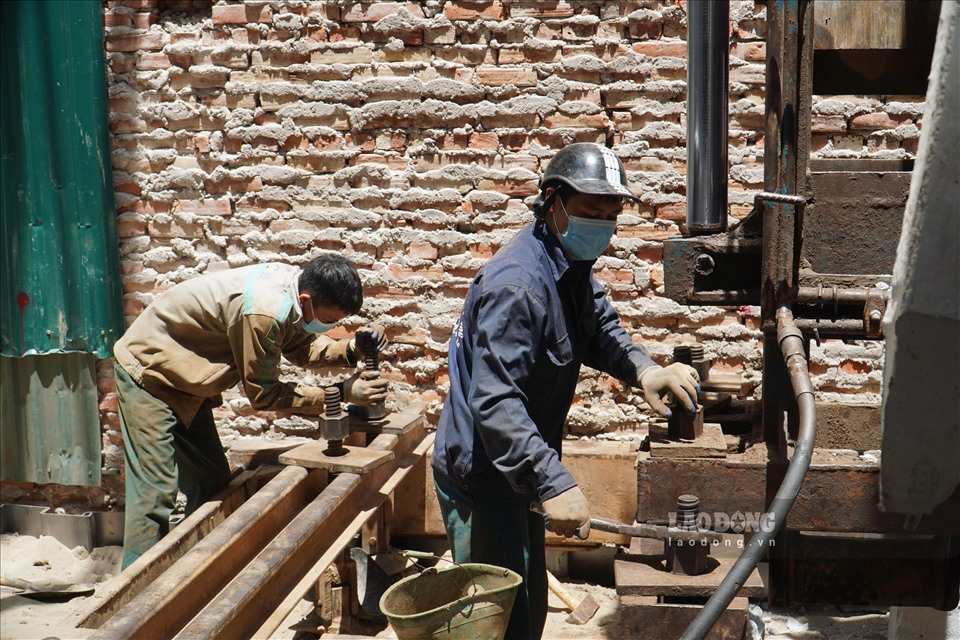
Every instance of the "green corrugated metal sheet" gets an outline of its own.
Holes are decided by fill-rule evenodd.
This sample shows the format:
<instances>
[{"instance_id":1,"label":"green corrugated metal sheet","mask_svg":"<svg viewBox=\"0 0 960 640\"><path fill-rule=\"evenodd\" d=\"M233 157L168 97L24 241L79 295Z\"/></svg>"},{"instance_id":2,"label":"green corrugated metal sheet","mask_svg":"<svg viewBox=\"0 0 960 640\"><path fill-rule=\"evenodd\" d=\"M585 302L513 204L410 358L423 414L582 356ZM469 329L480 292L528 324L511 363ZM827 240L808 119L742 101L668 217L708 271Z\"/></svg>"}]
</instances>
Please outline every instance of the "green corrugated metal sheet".
<instances>
[{"instance_id":1,"label":"green corrugated metal sheet","mask_svg":"<svg viewBox=\"0 0 960 640\"><path fill-rule=\"evenodd\" d=\"M84 351L111 358L112 345L124 328L106 110L106 88L101 10L99 0L4 0L0 5L0 156L2 259L0 266L0 345L3 355L17 356L72 351Z\"/></svg>"},{"instance_id":2,"label":"green corrugated metal sheet","mask_svg":"<svg viewBox=\"0 0 960 640\"><path fill-rule=\"evenodd\" d=\"M0 420L3 426L0 430L0 479L27 482L96 486L100 484L101 451L98 398L94 354L70 353L40 356L12 357L0 356Z\"/></svg>"}]
</instances>

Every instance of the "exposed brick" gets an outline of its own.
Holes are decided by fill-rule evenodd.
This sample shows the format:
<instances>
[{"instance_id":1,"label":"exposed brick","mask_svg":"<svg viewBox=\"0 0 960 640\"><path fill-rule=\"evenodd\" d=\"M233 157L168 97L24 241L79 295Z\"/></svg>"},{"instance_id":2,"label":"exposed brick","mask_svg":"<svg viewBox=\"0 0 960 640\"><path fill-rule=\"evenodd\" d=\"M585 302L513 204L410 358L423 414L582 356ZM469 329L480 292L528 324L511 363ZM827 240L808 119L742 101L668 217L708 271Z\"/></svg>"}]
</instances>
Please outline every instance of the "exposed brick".
<instances>
[{"instance_id":1,"label":"exposed brick","mask_svg":"<svg viewBox=\"0 0 960 640\"><path fill-rule=\"evenodd\" d=\"M373 49L366 46L359 46L353 49L319 50L311 53L310 60L311 64L369 64L373 62Z\"/></svg>"},{"instance_id":2,"label":"exposed brick","mask_svg":"<svg viewBox=\"0 0 960 640\"><path fill-rule=\"evenodd\" d=\"M572 116L567 116L556 114L549 116L545 119L545 123L548 128L572 128L605 129L609 124L609 119L606 113L600 113L598 114L588 115L584 114Z\"/></svg>"},{"instance_id":3,"label":"exposed brick","mask_svg":"<svg viewBox=\"0 0 960 640\"><path fill-rule=\"evenodd\" d=\"M811 132L820 133L845 133L847 130L847 119L843 116L815 116L811 117Z\"/></svg>"},{"instance_id":4,"label":"exposed brick","mask_svg":"<svg viewBox=\"0 0 960 640\"><path fill-rule=\"evenodd\" d=\"M860 362L849 360L845 360L840 364L840 368L843 372L853 374L861 374L869 372L872 368L870 364L864 362Z\"/></svg>"},{"instance_id":5,"label":"exposed brick","mask_svg":"<svg viewBox=\"0 0 960 640\"><path fill-rule=\"evenodd\" d=\"M538 81L536 72L532 69L520 68L480 67L476 69L477 80L482 84L490 86L498 86L513 85L519 87L529 87L536 86Z\"/></svg>"},{"instance_id":6,"label":"exposed brick","mask_svg":"<svg viewBox=\"0 0 960 640\"><path fill-rule=\"evenodd\" d=\"M346 23L369 22L378 22L384 18L394 15L402 8L416 17L424 17L418 2L373 2L371 3L359 3L351 4L347 10L342 13L341 19Z\"/></svg>"},{"instance_id":7,"label":"exposed brick","mask_svg":"<svg viewBox=\"0 0 960 640\"><path fill-rule=\"evenodd\" d=\"M168 56L162 53L143 52L138 56L137 67L146 70L156 70L170 68L171 62Z\"/></svg>"},{"instance_id":8,"label":"exposed brick","mask_svg":"<svg viewBox=\"0 0 960 640\"><path fill-rule=\"evenodd\" d=\"M555 2L527 5L510 6L510 18L530 18L549 19L568 18L574 16L574 8L570 3L563 0Z\"/></svg>"},{"instance_id":9,"label":"exposed brick","mask_svg":"<svg viewBox=\"0 0 960 640\"><path fill-rule=\"evenodd\" d=\"M104 27L108 29L115 27L131 27L133 22L130 14L107 10L104 13L103 19Z\"/></svg>"},{"instance_id":10,"label":"exposed brick","mask_svg":"<svg viewBox=\"0 0 960 640\"><path fill-rule=\"evenodd\" d=\"M135 220L119 220L116 224L117 234L119 238L130 238L142 236L146 234L146 225L144 222Z\"/></svg>"},{"instance_id":11,"label":"exposed brick","mask_svg":"<svg viewBox=\"0 0 960 640\"><path fill-rule=\"evenodd\" d=\"M851 130L868 130L891 129L896 128L901 123L889 115L882 112L859 115L852 118L850 125Z\"/></svg>"},{"instance_id":12,"label":"exposed brick","mask_svg":"<svg viewBox=\"0 0 960 640\"><path fill-rule=\"evenodd\" d=\"M163 43L163 34L156 32L141 34L108 34L106 37L106 50L112 52L132 52L144 50L148 50L156 51L162 49Z\"/></svg>"},{"instance_id":13,"label":"exposed brick","mask_svg":"<svg viewBox=\"0 0 960 640\"><path fill-rule=\"evenodd\" d=\"M146 30L152 25L156 23L159 15L153 11L148 12L139 12L132 15L132 23L134 28Z\"/></svg>"},{"instance_id":14,"label":"exposed brick","mask_svg":"<svg viewBox=\"0 0 960 640\"><path fill-rule=\"evenodd\" d=\"M656 218L661 219L675 221L686 221L686 203L667 203L656 206Z\"/></svg>"},{"instance_id":15,"label":"exposed brick","mask_svg":"<svg viewBox=\"0 0 960 640\"><path fill-rule=\"evenodd\" d=\"M181 212L186 213L190 213L203 216L229 216L231 213L231 206L228 198L221 199L195 200L178 200L174 201L172 209L173 213Z\"/></svg>"},{"instance_id":16,"label":"exposed brick","mask_svg":"<svg viewBox=\"0 0 960 640\"><path fill-rule=\"evenodd\" d=\"M632 48L635 53L646 55L652 57L666 57L664 56L683 58L687 58L687 46L685 42L673 42L652 41L648 42L639 42L634 44Z\"/></svg>"},{"instance_id":17,"label":"exposed brick","mask_svg":"<svg viewBox=\"0 0 960 640\"><path fill-rule=\"evenodd\" d=\"M444 15L450 20L504 20L507 16L506 10L503 3L498 1L487 2L451 1L444 4Z\"/></svg>"},{"instance_id":18,"label":"exposed brick","mask_svg":"<svg viewBox=\"0 0 960 640\"><path fill-rule=\"evenodd\" d=\"M500 145L499 135L494 132L485 132L481 133L474 133L470 135L469 148L474 149L495 151L499 149Z\"/></svg>"},{"instance_id":19,"label":"exposed brick","mask_svg":"<svg viewBox=\"0 0 960 640\"><path fill-rule=\"evenodd\" d=\"M212 18L214 24L235 24L258 23L270 23L272 20L272 8L268 5L241 4L243 5L214 5L212 8Z\"/></svg>"},{"instance_id":20,"label":"exposed brick","mask_svg":"<svg viewBox=\"0 0 960 640\"><path fill-rule=\"evenodd\" d=\"M757 62L764 63L766 58L765 51L765 43L761 42L745 42L732 45L730 53L731 56L737 58L750 62Z\"/></svg>"},{"instance_id":21,"label":"exposed brick","mask_svg":"<svg viewBox=\"0 0 960 640\"><path fill-rule=\"evenodd\" d=\"M437 260L439 253L436 247L428 242L411 242L408 248L408 254L411 258L423 260Z\"/></svg>"},{"instance_id":22,"label":"exposed brick","mask_svg":"<svg viewBox=\"0 0 960 640\"><path fill-rule=\"evenodd\" d=\"M343 251L362 269L366 292L397 342L388 375L404 401L420 398L432 403L428 415L434 424L448 383L445 346L475 271L531 219L528 204L552 152L575 140L611 144L621 153L633 187L647 202L627 208L612 250L597 273L632 333L648 342L659 361L683 335L714 343L716 370L755 370L759 317L746 312L705 316L682 307L663 315L662 241L681 234L684 226L686 46L685 1L609 3L447 0L431 10L429 29L408 21L396 32L376 24L405 12L422 20L426 5L420 2L227 0L107 0L104 15L113 170L126 314L130 321L153 296L184 277L274 259L300 264L317 250ZM731 147L730 214L741 218L751 211L764 144L763 122L766 3L746 0L731 26ZM924 98L835 96L812 120L812 157L917 151ZM274 429L275 413L226 408L216 414L225 427L247 435ZM869 358L842 356L811 368L822 391L839 372L877 378ZM623 390L615 380L584 370L583 385L603 421ZM100 384L104 442L122 446L111 388ZM578 116L562 107L578 101L598 106L597 112ZM571 58L588 54L606 64L603 70L580 66ZM294 179L272 167L307 169L309 175ZM837 393L860 392L862 382L829 389ZM427 105L420 87L437 80ZM193 244L198 257L182 255ZM704 330L722 329L731 339Z\"/></svg>"}]
</instances>

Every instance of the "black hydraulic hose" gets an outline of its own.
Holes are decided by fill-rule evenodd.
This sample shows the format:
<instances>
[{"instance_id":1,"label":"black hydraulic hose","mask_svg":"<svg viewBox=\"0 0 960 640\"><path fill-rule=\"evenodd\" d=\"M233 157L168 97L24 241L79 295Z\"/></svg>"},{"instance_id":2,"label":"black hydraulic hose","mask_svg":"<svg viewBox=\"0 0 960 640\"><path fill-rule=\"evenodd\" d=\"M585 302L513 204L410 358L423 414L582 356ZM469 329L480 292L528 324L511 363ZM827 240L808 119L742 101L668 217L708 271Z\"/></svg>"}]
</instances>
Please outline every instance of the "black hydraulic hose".
<instances>
[{"instance_id":1,"label":"black hydraulic hose","mask_svg":"<svg viewBox=\"0 0 960 640\"><path fill-rule=\"evenodd\" d=\"M788 370L792 388L799 407L799 431L797 444L781 485L767 514L761 519L762 523L772 522L771 526L761 526L751 539L727 575L682 636L682 640L702 640L739 591L748 577L766 552L770 543L782 527L799 491L811 461L816 429L816 413L814 396L806 359L802 334L796 326L790 308L783 306L776 313L778 342Z\"/></svg>"}]
</instances>

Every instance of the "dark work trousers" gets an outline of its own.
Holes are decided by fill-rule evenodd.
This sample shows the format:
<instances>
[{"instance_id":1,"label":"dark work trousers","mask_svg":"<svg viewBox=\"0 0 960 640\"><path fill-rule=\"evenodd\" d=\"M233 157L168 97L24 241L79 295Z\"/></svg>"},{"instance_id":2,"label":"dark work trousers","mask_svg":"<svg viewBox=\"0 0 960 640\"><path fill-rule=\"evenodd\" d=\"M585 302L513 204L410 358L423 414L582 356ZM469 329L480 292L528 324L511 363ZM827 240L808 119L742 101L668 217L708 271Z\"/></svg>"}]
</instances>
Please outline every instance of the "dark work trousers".
<instances>
[{"instance_id":1,"label":"dark work trousers","mask_svg":"<svg viewBox=\"0 0 960 640\"><path fill-rule=\"evenodd\" d=\"M169 517L175 505L178 487L187 498L186 515L190 513L227 486L232 475L209 407L201 407L189 426L184 424L167 405L136 384L122 367L114 365L125 456L125 522L122 567L126 568L161 539L169 530Z\"/></svg>"},{"instance_id":2,"label":"dark work trousers","mask_svg":"<svg viewBox=\"0 0 960 640\"><path fill-rule=\"evenodd\" d=\"M504 640L540 640L545 625L547 610L547 590L544 517L530 511L529 503L494 501L480 501L468 495L442 476L434 474L436 491L454 562L460 563L477 562L507 568L519 574L524 579L518 590Z\"/></svg>"}]
</instances>

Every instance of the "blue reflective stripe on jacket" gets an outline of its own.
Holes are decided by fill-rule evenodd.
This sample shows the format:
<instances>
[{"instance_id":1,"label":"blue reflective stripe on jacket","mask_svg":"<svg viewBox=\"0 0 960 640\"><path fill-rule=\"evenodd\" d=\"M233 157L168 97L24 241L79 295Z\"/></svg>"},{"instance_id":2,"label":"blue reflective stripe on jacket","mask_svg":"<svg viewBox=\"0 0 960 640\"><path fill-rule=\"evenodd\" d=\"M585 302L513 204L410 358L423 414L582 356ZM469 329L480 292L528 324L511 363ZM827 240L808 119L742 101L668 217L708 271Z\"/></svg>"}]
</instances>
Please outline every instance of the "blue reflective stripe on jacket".
<instances>
[{"instance_id":1,"label":"blue reflective stripe on jacket","mask_svg":"<svg viewBox=\"0 0 960 640\"><path fill-rule=\"evenodd\" d=\"M644 347L634 344L619 322L619 317L592 274L593 262L568 262L558 242L541 220L524 228L481 269L471 287L450 343L449 360L450 389L440 417L433 456L433 468L477 498L515 501L548 500L576 484L560 461L562 429L575 392L581 364L587 364L635 386L640 373L653 363Z\"/></svg>"}]
</instances>

